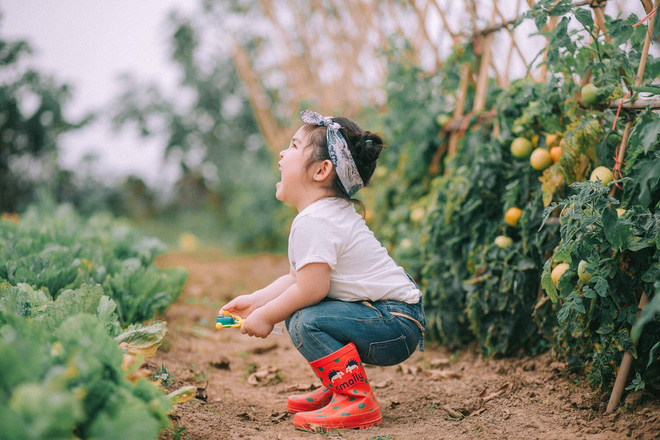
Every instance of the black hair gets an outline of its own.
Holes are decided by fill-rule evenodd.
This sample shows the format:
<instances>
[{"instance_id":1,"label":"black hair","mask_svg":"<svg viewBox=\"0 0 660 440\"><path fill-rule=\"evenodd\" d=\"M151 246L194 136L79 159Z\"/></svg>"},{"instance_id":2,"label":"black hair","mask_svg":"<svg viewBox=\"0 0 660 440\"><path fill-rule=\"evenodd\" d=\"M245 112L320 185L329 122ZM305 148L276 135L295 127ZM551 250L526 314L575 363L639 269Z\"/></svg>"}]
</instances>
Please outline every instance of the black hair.
<instances>
[{"instance_id":1,"label":"black hair","mask_svg":"<svg viewBox=\"0 0 660 440\"><path fill-rule=\"evenodd\" d=\"M378 134L363 130L355 123L346 117L336 117L332 120L340 125L339 131L345 139L358 171L365 187L368 185L376 167L378 159L384 146L383 138ZM313 150L306 164L306 169L311 168L315 163L326 160L330 160L327 143L327 128L323 126L318 126L306 124L304 130L308 133ZM364 209L363 205L359 200L351 199L341 182L336 172L329 187L334 196L357 203Z\"/></svg>"}]
</instances>

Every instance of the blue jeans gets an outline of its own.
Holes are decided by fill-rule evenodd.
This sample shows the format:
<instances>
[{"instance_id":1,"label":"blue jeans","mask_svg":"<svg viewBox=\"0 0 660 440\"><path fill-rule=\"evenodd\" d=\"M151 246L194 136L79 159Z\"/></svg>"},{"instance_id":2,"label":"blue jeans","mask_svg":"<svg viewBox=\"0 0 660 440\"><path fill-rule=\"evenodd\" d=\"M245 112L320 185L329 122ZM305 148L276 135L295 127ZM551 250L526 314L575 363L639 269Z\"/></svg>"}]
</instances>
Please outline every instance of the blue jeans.
<instances>
[{"instance_id":1,"label":"blue jeans","mask_svg":"<svg viewBox=\"0 0 660 440\"><path fill-rule=\"evenodd\" d=\"M389 300L372 302L347 302L327 298L316 304L297 311L285 322L294 345L307 360L311 362L333 353L349 343L353 342L363 363L382 366L395 365L409 358L418 346L423 352L423 331L425 323L422 300L413 305L398 301Z\"/></svg>"}]
</instances>

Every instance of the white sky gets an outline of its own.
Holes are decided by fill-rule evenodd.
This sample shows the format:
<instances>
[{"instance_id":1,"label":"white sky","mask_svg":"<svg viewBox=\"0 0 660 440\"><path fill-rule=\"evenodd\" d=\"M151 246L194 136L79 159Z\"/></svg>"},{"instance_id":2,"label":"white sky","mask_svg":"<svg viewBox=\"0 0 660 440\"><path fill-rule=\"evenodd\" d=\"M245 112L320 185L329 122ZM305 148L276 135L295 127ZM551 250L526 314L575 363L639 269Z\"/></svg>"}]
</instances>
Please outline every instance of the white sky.
<instances>
[{"instance_id":1,"label":"white sky","mask_svg":"<svg viewBox=\"0 0 660 440\"><path fill-rule=\"evenodd\" d=\"M199 2L194 0L1 0L0 5L1 16L0 35L8 39L26 39L35 52L30 63L44 73L52 74L58 82L68 83L73 88L73 97L67 106L68 116L74 121L86 112L104 106L120 92L117 76L125 71L135 73L139 78L157 80L166 90L176 87L176 74L167 60L168 40L172 30L167 27L167 16L172 9L191 11ZM152 184L162 184L171 179L177 167L162 168L162 147L155 141L148 142L126 129L119 135L112 132L106 120L101 120L84 129L62 136L60 162L64 168L74 169L85 154L96 153L100 159L98 173L106 179L113 180L131 173L137 174Z\"/></svg>"}]
</instances>

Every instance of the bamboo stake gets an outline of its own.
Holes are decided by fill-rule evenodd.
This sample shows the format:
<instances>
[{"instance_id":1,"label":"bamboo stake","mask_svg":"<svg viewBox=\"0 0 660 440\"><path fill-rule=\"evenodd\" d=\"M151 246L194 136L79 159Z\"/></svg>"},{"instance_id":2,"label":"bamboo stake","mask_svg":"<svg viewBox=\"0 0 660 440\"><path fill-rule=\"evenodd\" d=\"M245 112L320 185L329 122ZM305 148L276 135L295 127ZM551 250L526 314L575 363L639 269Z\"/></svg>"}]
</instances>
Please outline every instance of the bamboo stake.
<instances>
[{"instance_id":1,"label":"bamboo stake","mask_svg":"<svg viewBox=\"0 0 660 440\"><path fill-rule=\"evenodd\" d=\"M519 56L524 64L528 66L528 63L514 36L515 29L511 29L510 30L508 26L503 28L505 28L509 34L511 39L511 49L515 48ZM503 15L496 2L493 3L495 11L504 22L505 18ZM516 8L516 15L518 14L520 7L521 0L518 0ZM507 73L507 80L508 78L508 71ZM507 61L507 65L509 64Z\"/></svg>"},{"instance_id":2,"label":"bamboo stake","mask_svg":"<svg viewBox=\"0 0 660 440\"><path fill-rule=\"evenodd\" d=\"M374 16L378 8L377 3L354 2L349 0L345 4L353 17L353 19L356 23L360 23L366 19L367 23L367 27L364 29L372 29L378 31L378 46L374 47L370 46L374 61L371 65L377 72L378 77L385 77L387 68L383 58L379 56L374 52L378 47L382 48L386 48L388 43L381 28L374 24ZM374 3L376 7L374 8Z\"/></svg>"},{"instance_id":3,"label":"bamboo stake","mask_svg":"<svg viewBox=\"0 0 660 440\"><path fill-rule=\"evenodd\" d=\"M437 0L433 0L433 4L435 7L443 23L444 29L448 32L451 37L454 44L458 44L460 41L459 35L452 31L447 20L446 16L445 11L442 10L437 2Z\"/></svg>"},{"instance_id":4,"label":"bamboo stake","mask_svg":"<svg viewBox=\"0 0 660 440\"><path fill-rule=\"evenodd\" d=\"M521 17L519 16L514 18L498 24L490 25L479 32L482 36L489 33L496 32L513 24ZM589 0L577 1L579 2L574 3L574 6L583 6L589 4ZM527 0L529 7L532 8L534 4L534 0Z\"/></svg>"},{"instance_id":5,"label":"bamboo stake","mask_svg":"<svg viewBox=\"0 0 660 440\"><path fill-rule=\"evenodd\" d=\"M442 129L442 131L447 132L458 131L472 118L468 115L463 115L465 116L453 117ZM476 124L486 123L494 119L496 115L495 109L488 110L490 111L480 113L477 117Z\"/></svg>"},{"instance_id":6,"label":"bamboo stake","mask_svg":"<svg viewBox=\"0 0 660 440\"><path fill-rule=\"evenodd\" d=\"M640 98L634 101L625 101L621 104L622 99L622 98L617 99L609 102L607 107L614 108L619 108L620 104L623 109L644 109L648 107L655 110L660 109L660 97L655 97L653 98Z\"/></svg>"},{"instance_id":7,"label":"bamboo stake","mask_svg":"<svg viewBox=\"0 0 660 440\"><path fill-rule=\"evenodd\" d=\"M294 96L293 101L298 101L303 98L309 98L314 93L314 81L298 81L298 77L307 78L312 77L312 72L310 68L310 63L302 62L303 58L296 55L291 38L289 38L290 32L284 29L282 23L276 19L273 9L272 0L262 0L261 3L262 10L267 18L274 26L284 43L288 56L285 62L285 66L282 70L296 86L290 88Z\"/></svg>"},{"instance_id":8,"label":"bamboo stake","mask_svg":"<svg viewBox=\"0 0 660 440\"><path fill-rule=\"evenodd\" d=\"M259 127L264 136L266 143L274 154L275 158L286 141L283 136L284 132L280 128L271 112L269 100L252 66L247 53L240 44L234 41L234 49L232 55L235 67L244 84L247 86L250 105L252 106Z\"/></svg>"},{"instance_id":9,"label":"bamboo stake","mask_svg":"<svg viewBox=\"0 0 660 440\"><path fill-rule=\"evenodd\" d=\"M499 87L504 87L503 80L502 76L501 76L497 67L494 59L491 54L489 57L489 65L493 70L496 82ZM493 9L491 18L491 22L494 22L495 16L498 10L497 5L498 0L493 0ZM495 35L493 33L493 38L491 42L491 48L493 43Z\"/></svg>"},{"instance_id":10,"label":"bamboo stake","mask_svg":"<svg viewBox=\"0 0 660 440\"><path fill-rule=\"evenodd\" d=\"M485 107L486 97L488 82L488 70L492 54L491 48L494 34L489 34L489 35L482 37L483 41L482 46L482 53L477 80L477 84L475 94L475 99L473 107L473 112L481 112Z\"/></svg>"},{"instance_id":11,"label":"bamboo stake","mask_svg":"<svg viewBox=\"0 0 660 440\"><path fill-rule=\"evenodd\" d=\"M395 24L397 33L406 36L406 33L397 19L401 14L396 14L393 10L393 5L390 1L386 1L382 3L388 8L387 12ZM419 51L414 46L413 42L411 40L411 45L413 45L413 50L412 57L414 61L418 64L416 54Z\"/></svg>"},{"instance_id":12,"label":"bamboo stake","mask_svg":"<svg viewBox=\"0 0 660 440\"><path fill-rule=\"evenodd\" d=\"M473 111L477 113L481 112L485 107L488 84L488 70L491 63L492 55L491 48L495 33L477 38L481 38L482 51L475 93L475 99L473 107ZM491 24L494 20L497 9L494 6L491 17ZM494 0L495 3L498 0Z\"/></svg>"},{"instance_id":13,"label":"bamboo stake","mask_svg":"<svg viewBox=\"0 0 660 440\"><path fill-rule=\"evenodd\" d=\"M470 70L470 66L468 63L464 63L461 68L461 76L460 80L456 106L454 112L453 119L457 119L461 117L463 113L467 96L468 78L471 75ZM458 140L460 136L459 131L453 131L450 136L447 156L453 156L457 150Z\"/></svg>"},{"instance_id":14,"label":"bamboo stake","mask_svg":"<svg viewBox=\"0 0 660 440\"><path fill-rule=\"evenodd\" d=\"M651 0L641 0L641 4L642 3L646 14L649 14L652 10L653 8ZM660 42L660 34L657 39L658 42Z\"/></svg>"},{"instance_id":15,"label":"bamboo stake","mask_svg":"<svg viewBox=\"0 0 660 440\"><path fill-rule=\"evenodd\" d=\"M602 7L595 7L591 9L593 9L593 13L598 30L602 33L606 41L606 42L610 42L609 34L606 27L605 20L604 12Z\"/></svg>"},{"instance_id":16,"label":"bamboo stake","mask_svg":"<svg viewBox=\"0 0 660 440\"><path fill-rule=\"evenodd\" d=\"M623 357L616 377L615 382L605 413L607 415L615 411L619 403L623 393L625 384L629 373L633 358L632 354L628 351L626 351ZM646 305L648 302L648 297L643 291L638 306L637 318L639 318L641 311ZM635 341L635 346L637 346L639 340Z\"/></svg>"},{"instance_id":17,"label":"bamboo stake","mask_svg":"<svg viewBox=\"0 0 660 440\"><path fill-rule=\"evenodd\" d=\"M646 13L650 13L653 7L652 4L651 0L641 0L641 4L642 3Z\"/></svg>"},{"instance_id":18,"label":"bamboo stake","mask_svg":"<svg viewBox=\"0 0 660 440\"><path fill-rule=\"evenodd\" d=\"M645 40L635 80L635 86L637 87L641 85L643 78L646 63L653 33L652 31L655 21L657 13L649 17L648 31ZM620 175L620 169L624 159L628 140L633 123L633 120L626 123L624 131L613 171L618 170ZM608 196L613 197L616 190L616 185L613 185ZM660 2L660 0L655 0L654 7L657 7Z\"/></svg>"},{"instance_id":19,"label":"bamboo stake","mask_svg":"<svg viewBox=\"0 0 660 440\"><path fill-rule=\"evenodd\" d=\"M543 61L540 67L537 79L537 82L546 82L547 78L547 73L548 69L547 62L548 57L547 56L548 51L547 50L547 44L543 56ZM548 23L545 27L546 30L552 31L556 26L558 20L558 16L551 16ZM550 42L547 38L546 41L548 45Z\"/></svg>"},{"instance_id":20,"label":"bamboo stake","mask_svg":"<svg viewBox=\"0 0 660 440\"><path fill-rule=\"evenodd\" d=\"M435 51L436 68L439 69L441 66L441 61L437 55L438 49L433 43L427 30L425 20L428 10L430 3L431 2L427 1L424 6L424 10L422 11L418 8L414 0L408 0L417 17L420 27L419 25L420 30L419 33L423 38Z\"/></svg>"},{"instance_id":21,"label":"bamboo stake","mask_svg":"<svg viewBox=\"0 0 660 440\"><path fill-rule=\"evenodd\" d=\"M626 352L623 357L608 404L605 414L610 414L618 407L630 369L632 361L632 353ZM635 80L635 87L641 84L653 32L652 31L655 21L656 13L650 17L648 29L637 73ZM615 167L619 169L624 158L628 139L632 125L632 121L626 123ZM641 311L647 304L648 298L643 291L637 308L639 309L637 314L638 318ZM613 196L616 190L616 186L612 186L609 197ZM655 0L654 5L657 9L660 0Z\"/></svg>"}]
</instances>

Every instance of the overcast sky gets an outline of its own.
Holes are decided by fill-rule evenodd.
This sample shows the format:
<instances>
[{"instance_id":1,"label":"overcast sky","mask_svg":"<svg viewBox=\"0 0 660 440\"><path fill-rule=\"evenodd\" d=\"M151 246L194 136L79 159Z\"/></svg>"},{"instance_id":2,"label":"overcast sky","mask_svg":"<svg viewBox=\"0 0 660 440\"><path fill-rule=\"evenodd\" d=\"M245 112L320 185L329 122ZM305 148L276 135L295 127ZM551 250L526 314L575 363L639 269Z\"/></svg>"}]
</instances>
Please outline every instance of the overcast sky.
<instances>
[{"instance_id":1,"label":"overcast sky","mask_svg":"<svg viewBox=\"0 0 660 440\"><path fill-rule=\"evenodd\" d=\"M175 88L176 80L175 73L167 61L167 41L171 31L167 25L168 13L174 9L189 11L197 6L198 0L2 0L0 4L2 19L0 30L2 38L28 40L35 52L30 63L42 72L52 74L58 82L71 84L74 96L68 107L68 116L74 120L88 111L104 106L119 93L117 77L122 72L132 72L142 79L154 79L167 88ZM136 172L152 184L162 183L164 173L171 177L173 169L161 169L162 154L156 142L146 142L127 130L120 135L114 134L103 120L83 130L61 137L61 166L73 169L86 154L95 153L100 156L99 173L112 180Z\"/></svg>"}]
</instances>

